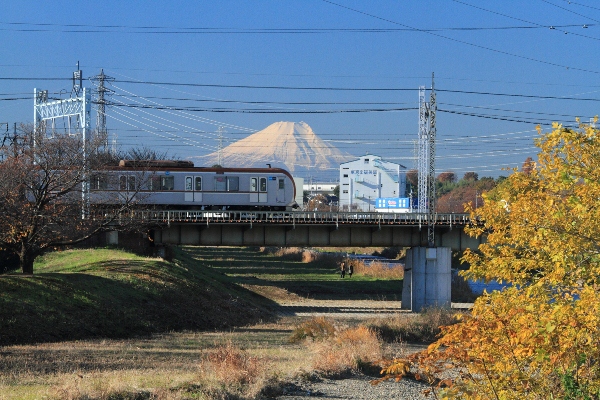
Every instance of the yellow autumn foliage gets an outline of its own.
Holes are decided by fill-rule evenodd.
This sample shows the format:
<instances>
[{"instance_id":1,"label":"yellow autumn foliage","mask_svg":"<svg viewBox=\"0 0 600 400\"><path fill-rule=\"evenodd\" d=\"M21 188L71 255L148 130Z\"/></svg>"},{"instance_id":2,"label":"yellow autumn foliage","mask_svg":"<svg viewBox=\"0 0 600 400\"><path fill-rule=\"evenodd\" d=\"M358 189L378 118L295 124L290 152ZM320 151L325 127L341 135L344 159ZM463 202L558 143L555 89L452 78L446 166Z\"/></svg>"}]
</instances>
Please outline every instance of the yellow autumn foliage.
<instances>
[{"instance_id":1,"label":"yellow autumn foliage","mask_svg":"<svg viewBox=\"0 0 600 400\"><path fill-rule=\"evenodd\" d=\"M499 280L510 282L513 286L503 291L482 295L475 303L471 312L463 316L459 323L444 328L440 339L424 351L411 358L411 368L437 382L446 382L449 376L453 384L435 389L440 398L475 399L600 399L600 132L592 126L581 124L578 129L569 129L555 123L552 132L543 134L540 129L536 144L540 150L537 161L525 171L515 171L497 187L484 195L484 207L469 210L473 221L480 221L466 231L473 236L486 236L486 243L464 255L471 268L463 274L470 279Z\"/></svg>"}]
</instances>

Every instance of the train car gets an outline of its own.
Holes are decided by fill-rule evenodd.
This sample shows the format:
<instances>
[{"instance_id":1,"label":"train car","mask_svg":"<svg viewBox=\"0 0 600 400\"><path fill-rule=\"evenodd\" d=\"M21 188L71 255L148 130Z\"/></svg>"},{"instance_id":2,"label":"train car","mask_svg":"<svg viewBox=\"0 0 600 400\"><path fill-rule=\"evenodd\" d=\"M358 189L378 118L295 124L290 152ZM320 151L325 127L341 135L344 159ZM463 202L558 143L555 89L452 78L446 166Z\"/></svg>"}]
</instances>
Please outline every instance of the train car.
<instances>
[{"instance_id":1,"label":"train car","mask_svg":"<svg viewBox=\"0 0 600 400\"><path fill-rule=\"evenodd\" d=\"M295 185L292 177L288 171L278 168L217 168L195 167L193 163L188 161L140 161L122 160L117 167L112 167L92 173L90 177L90 200L92 204L116 204L131 200L141 205L153 205L169 209L227 210L290 210L298 206L295 201Z\"/></svg>"}]
</instances>

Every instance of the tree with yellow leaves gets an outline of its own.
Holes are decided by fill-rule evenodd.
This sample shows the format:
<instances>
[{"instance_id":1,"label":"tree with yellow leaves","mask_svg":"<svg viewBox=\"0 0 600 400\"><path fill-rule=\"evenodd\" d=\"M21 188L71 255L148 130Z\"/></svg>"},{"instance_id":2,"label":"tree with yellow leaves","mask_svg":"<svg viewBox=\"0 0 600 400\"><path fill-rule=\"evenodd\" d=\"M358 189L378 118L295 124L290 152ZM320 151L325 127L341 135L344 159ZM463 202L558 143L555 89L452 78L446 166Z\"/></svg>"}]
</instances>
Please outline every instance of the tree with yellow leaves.
<instances>
[{"instance_id":1,"label":"tree with yellow leaves","mask_svg":"<svg viewBox=\"0 0 600 400\"><path fill-rule=\"evenodd\" d=\"M513 284L507 290L482 295L457 324L443 328L442 336L425 351L411 358L411 366L432 382L444 382L434 390L442 398L503 399L600 399L600 253L600 131L589 125L580 124L576 130L554 124L552 132L543 134L540 129L536 144L540 150L537 161L531 160L526 171L516 171L494 189L483 195L484 207L470 210L472 221L479 221L467 230L471 236L486 236L486 242L476 251L468 251L463 258L471 267L463 274L469 279L502 280Z\"/></svg>"}]
</instances>

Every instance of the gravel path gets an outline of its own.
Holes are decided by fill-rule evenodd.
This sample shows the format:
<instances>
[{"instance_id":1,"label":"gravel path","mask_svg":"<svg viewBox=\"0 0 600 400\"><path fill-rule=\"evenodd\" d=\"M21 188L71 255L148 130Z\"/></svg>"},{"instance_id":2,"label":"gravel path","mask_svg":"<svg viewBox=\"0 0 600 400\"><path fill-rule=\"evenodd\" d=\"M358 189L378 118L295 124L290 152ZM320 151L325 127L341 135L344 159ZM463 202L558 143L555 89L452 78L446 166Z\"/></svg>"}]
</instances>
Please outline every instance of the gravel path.
<instances>
[{"instance_id":1,"label":"gravel path","mask_svg":"<svg viewBox=\"0 0 600 400\"><path fill-rule=\"evenodd\" d=\"M281 316L290 316L307 317L322 316L336 318L355 318L359 319L379 317L387 317L399 313L403 313L408 315L413 314L408 310L401 309L401 301L361 300L310 300L304 299L299 301L279 301L278 314ZM454 309L468 309L472 307L473 303L452 303L451 307Z\"/></svg>"},{"instance_id":2,"label":"gravel path","mask_svg":"<svg viewBox=\"0 0 600 400\"><path fill-rule=\"evenodd\" d=\"M375 378L360 374L338 379L314 379L310 381L295 381L286 386L285 393L275 399L282 400L298 400L310 398L337 399L370 400L405 399L409 400L418 399L429 399L422 393L429 386L410 379L401 380L399 383L392 380L373 386L369 382ZM302 317L323 316L340 319L368 319L388 316L399 313L405 313L411 315L409 311L401 310L399 301L351 300L311 300L303 299L299 301L279 301L279 315L283 317ZM421 350L427 346L414 346L406 345L405 350L411 352ZM457 304L454 308L462 308L467 305Z\"/></svg>"},{"instance_id":3,"label":"gravel path","mask_svg":"<svg viewBox=\"0 0 600 400\"><path fill-rule=\"evenodd\" d=\"M337 399L368 400L403 399L412 400L429 398L422 393L428 386L412 380L403 380L399 382L391 381L384 382L374 386L370 384L371 377L361 375L343 379L332 380L330 379L325 379L319 382L299 383L292 384L286 389L287 393L276 398L279 400L298 400L310 398Z\"/></svg>"}]
</instances>

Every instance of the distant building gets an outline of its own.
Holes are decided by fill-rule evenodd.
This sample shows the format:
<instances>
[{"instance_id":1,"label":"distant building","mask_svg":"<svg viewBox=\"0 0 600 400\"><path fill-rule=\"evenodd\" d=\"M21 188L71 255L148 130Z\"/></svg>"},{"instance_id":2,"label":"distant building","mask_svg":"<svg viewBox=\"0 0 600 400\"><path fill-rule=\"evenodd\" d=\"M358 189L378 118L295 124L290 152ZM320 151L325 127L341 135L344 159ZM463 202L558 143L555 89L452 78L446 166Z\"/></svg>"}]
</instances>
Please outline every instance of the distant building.
<instances>
[{"instance_id":1,"label":"distant building","mask_svg":"<svg viewBox=\"0 0 600 400\"><path fill-rule=\"evenodd\" d=\"M399 164L383 161L381 157L368 154L354 161L340 164L340 182L339 205L341 211L375 211L375 198L403 198L408 197L406 175L406 167Z\"/></svg>"},{"instance_id":2,"label":"distant building","mask_svg":"<svg viewBox=\"0 0 600 400\"><path fill-rule=\"evenodd\" d=\"M303 196L304 178L298 177L293 177L295 184L296 198L295 196L296 203L300 206L304 205L303 204Z\"/></svg>"}]
</instances>

